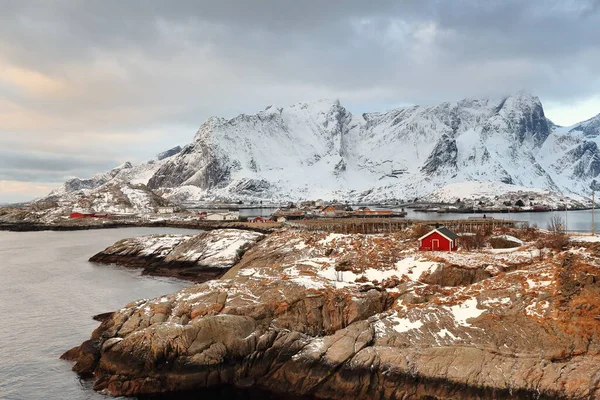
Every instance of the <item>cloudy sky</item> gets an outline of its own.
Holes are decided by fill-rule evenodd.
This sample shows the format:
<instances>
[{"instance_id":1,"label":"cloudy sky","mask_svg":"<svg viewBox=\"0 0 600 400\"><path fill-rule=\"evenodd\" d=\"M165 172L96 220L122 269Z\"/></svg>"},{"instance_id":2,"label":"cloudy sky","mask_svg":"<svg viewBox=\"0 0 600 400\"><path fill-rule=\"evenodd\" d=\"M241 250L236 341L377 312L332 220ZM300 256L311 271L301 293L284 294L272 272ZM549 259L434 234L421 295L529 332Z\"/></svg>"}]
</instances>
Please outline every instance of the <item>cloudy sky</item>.
<instances>
[{"instance_id":1,"label":"cloudy sky","mask_svg":"<svg viewBox=\"0 0 600 400\"><path fill-rule=\"evenodd\" d=\"M190 141L198 127L211 114L226 117L255 112L271 104L284 105L321 98L337 98L352 112L378 111L410 104L429 104L475 96L505 94L525 89L539 96L550 118L564 126L600 114L600 0L560 1L490 1L282 0L157 1L153 0L49 1L0 0L0 203L25 200L41 195L71 176L87 177L128 160L136 163L153 157L157 152Z\"/></svg>"}]
</instances>

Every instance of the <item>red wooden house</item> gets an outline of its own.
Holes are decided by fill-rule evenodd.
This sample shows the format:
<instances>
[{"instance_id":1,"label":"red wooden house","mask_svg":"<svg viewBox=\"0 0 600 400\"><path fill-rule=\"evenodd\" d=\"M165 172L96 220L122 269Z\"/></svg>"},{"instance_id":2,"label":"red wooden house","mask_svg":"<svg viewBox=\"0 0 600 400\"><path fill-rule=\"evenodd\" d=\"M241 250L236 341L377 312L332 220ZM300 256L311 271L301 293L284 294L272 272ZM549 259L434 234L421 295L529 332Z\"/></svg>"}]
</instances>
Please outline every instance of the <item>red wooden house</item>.
<instances>
[{"instance_id":1,"label":"red wooden house","mask_svg":"<svg viewBox=\"0 0 600 400\"><path fill-rule=\"evenodd\" d=\"M94 215L93 213L85 212L72 212L69 217L72 218L85 218L94 217Z\"/></svg>"},{"instance_id":2,"label":"red wooden house","mask_svg":"<svg viewBox=\"0 0 600 400\"><path fill-rule=\"evenodd\" d=\"M433 230L418 239L419 241L419 251L456 251L458 247L457 242L458 235L457 235L444 226Z\"/></svg>"}]
</instances>

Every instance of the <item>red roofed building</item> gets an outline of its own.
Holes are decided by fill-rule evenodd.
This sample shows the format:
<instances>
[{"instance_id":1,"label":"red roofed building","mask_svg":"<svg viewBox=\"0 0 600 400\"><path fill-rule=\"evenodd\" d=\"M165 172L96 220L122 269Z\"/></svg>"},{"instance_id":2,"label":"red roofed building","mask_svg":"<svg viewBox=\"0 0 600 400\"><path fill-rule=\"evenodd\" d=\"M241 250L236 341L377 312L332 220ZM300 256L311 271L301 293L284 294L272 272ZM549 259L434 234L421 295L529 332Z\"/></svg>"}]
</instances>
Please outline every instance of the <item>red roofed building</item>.
<instances>
[{"instance_id":1,"label":"red roofed building","mask_svg":"<svg viewBox=\"0 0 600 400\"><path fill-rule=\"evenodd\" d=\"M418 239L419 241L419 251L456 251L458 248L457 241L458 235L457 235L445 227L441 227L433 230Z\"/></svg>"},{"instance_id":2,"label":"red roofed building","mask_svg":"<svg viewBox=\"0 0 600 400\"><path fill-rule=\"evenodd\" d=\"M73 212L70 214L70 218L85 218L94 217L94 215L93 213L83 212Z\"/></svg>"}]
</instances>

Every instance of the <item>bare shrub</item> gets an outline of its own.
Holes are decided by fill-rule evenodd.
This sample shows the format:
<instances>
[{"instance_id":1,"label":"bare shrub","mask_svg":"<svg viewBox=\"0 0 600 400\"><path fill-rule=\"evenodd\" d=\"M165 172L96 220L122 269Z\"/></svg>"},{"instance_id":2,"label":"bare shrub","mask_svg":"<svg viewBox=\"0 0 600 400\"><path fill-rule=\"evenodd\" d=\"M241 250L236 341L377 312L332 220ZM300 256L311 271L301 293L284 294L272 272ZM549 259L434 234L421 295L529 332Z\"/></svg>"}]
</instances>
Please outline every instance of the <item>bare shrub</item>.
<instances>
[{"instance_id":1,"label":"bare shrub","mask_svg":"<svg viewBox=\"0 0 600 400\"><path fill-rule=\"evenodd\" d=\"M557 231L550 234L542 236L537 240L535 244L536 248L540 250L540 259L544 258L543 257L542 253L545 248L551 249L556 251L560 251L565 250L568 246L569 242L569 238L564 232Z\"/></svg>"},{"instance_id":2,"label":"bare shrub","mask_svg":"<svg viewBox=\"0 0 600 400\"><path fill-rule=\"evenodd\" d=\"M480 230L476 232L475 236L474 236L476 248L480 249L486 246L486 237L490 235L491 233L491 226L490 226L484 231Z\"/></svg>"},{"instance_id":3,"label":"bare shrub","mask_svg":"<svg viewBox=\"0 0 600 400\"><path fill-rule=\"evenodd\" d=\"M554 250L560 251L565 250L568 246L569 242L569 238L566 234L557 232L551 235L550 236L548 240L548 247Z\"/></svg>"},{"instance_id":4,"label":"bare shrub","mask_svg":"<svg viewBox=\"0 0 600 400\"><path fill-rule=\"evenodd\" d=\"M480 233L485 237L485 236L489 236L493 233L493 229L491 224L485 224L482 229L481 229L477 232Z\"/></svg>"},{"instance_id":5,"label":"bare shrub","mask_svg":"<svg viewBox=\"0 0 600 400\"><path fill-rule=\"evenodd\" d=\"M459 246L466 250L474 250L483 248L486 244L486 236L483 231L479 231L473 235L463 235L458 238Z\"/></svg>"},{"instance_id":6,"label":"bare shrub","mask_svg":"<svg viewBox=\"0 0 600 400\"><path fill-rule=\"evenodd\" d=\"M530 242L530 241L534 241L540 238L541 233L536 226L531 226L528 224L524 224L512 233L518 238L522 240Z\"/></svg>"},{"instance_id":7,"label":"bare shrub","mask_svg":"<svg viewBox=\"0 0 600 400\"><path fill-rule=\"evenodd\" d=\"M433 230L434 229L430 226L425 224L418 224L414 226L413 225L411 236L416 239L417 239L423 236Z\"/></svg>"},{"instance_id":8,"label":"bare shrub","mask_svg":"<svg viewBox=\"0 0 600 400\"><path fill-rule=\"evenodd\" d=\"M537 239L534 245L535 245L536 249L538 249L539 253L539 259L542 260L544 259L544 249L546 248L546 244L544 239L545 238L541 237Z\"/></svg>"},{"instance_id":9,"label":"bare shrub","mask_svg":"<svg viewBox=\"0 0 600 400\"><path fill-rule=\"evenodd\" d=\"M548 223L548 230L555 232L563 231L565 229L564 220L558 215L553 215Z\"/></svg>"},{"instance_id":10,"label":"bare shrub","mask_svg":"<svg viewBox=\"0 0 600 400\"><path fill-rule=\"evenodd\" d=\"M472 250L475 248L474 241L474 235L463 235L458 238L458 242L459 246L460 247L468 251Z\"/></svg>"},{"instance_id":11,"label":"bare shrub","mask_svg":"<svg viewBox=\"0 0 600 400\"><path fill-rule=\"evenodd\" d=\"M352 261L350 260L342 260L335 265L334 269L337 271L351 271L352 269Z\"/></svg>"},{"instance_id":12,"label":"bare shrub","mask_svg":"<svg viewBox=\"0 0 600 400\"><path fill-rule=\"evenodd\" d=\"M496 229L500 233L505 234L509 234L511 232L511 228L510 228L507 226L502 226Z\"/></svg>"}]
</instances>

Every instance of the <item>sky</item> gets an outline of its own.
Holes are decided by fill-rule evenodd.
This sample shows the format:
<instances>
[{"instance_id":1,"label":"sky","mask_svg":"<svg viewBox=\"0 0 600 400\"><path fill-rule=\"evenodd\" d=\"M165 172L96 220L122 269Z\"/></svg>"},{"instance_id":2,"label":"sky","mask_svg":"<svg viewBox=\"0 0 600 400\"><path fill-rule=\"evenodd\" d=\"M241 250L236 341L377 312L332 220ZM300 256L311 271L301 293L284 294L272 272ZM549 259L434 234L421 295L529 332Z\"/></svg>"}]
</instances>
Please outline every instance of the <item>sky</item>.
<instances>
[{"instance_id":1,"label":"sky","mask_svg":"<svg viewBox=\"0 0 600 400\"><path fill-rule=\"evenodd\" d=\"M125 162L141 162L168 148L189 143L199 126L210 116L233 117L241 113L254 113L274 103L281 106L324 98L339 99L352 113L379 111L412 104L431 104L470 97L503 95L525 90L540 97L548 117L560 125L569 125L600 114L600 0L560 1L530 0L367 1L363 0L227 0L211 1L105 0L101 1L51 0L0 0L0 203L22 201L44 195L70 177L87 177Z\"/></svg>"}]
</instances>

